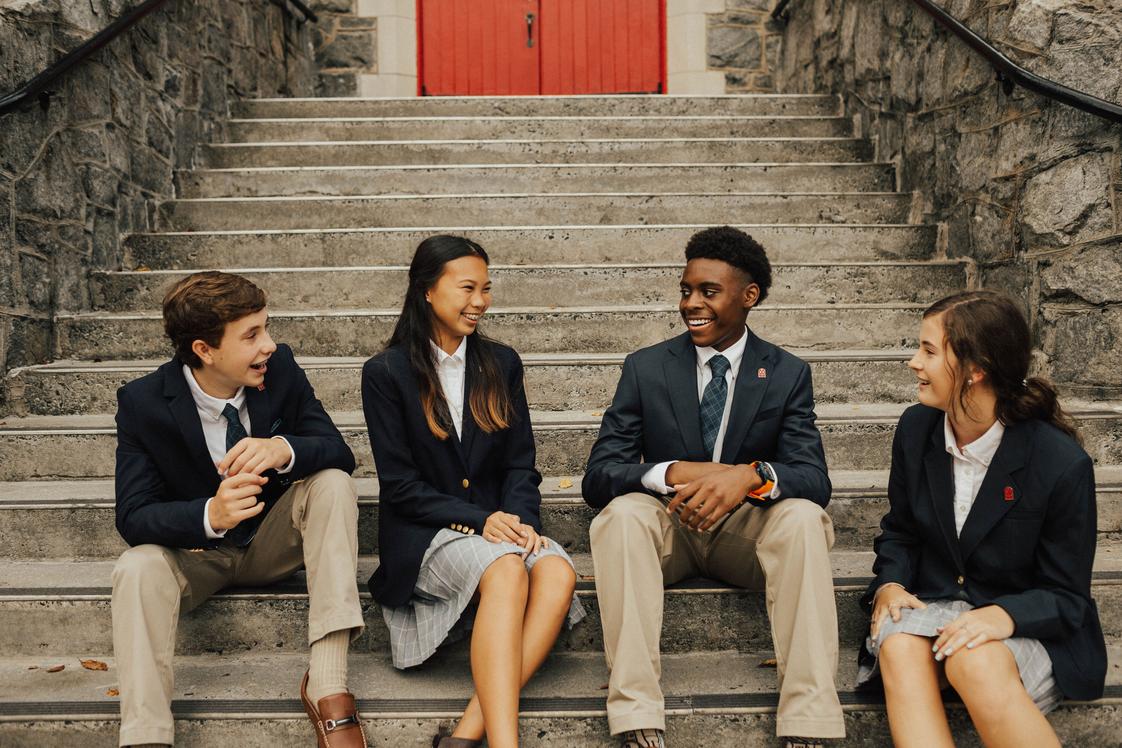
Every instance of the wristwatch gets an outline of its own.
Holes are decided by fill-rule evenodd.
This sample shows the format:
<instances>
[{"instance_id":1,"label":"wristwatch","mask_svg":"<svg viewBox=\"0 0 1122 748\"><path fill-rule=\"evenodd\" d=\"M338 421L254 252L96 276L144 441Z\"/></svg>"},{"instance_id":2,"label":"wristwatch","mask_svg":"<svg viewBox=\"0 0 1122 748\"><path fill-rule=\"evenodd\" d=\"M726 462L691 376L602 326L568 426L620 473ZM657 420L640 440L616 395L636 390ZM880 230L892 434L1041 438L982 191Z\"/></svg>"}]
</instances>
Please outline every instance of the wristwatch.
<instances>
[{"instance_id":1,"label":"wristwatch","mask_svg":"<svg viewBox=\"0 0 1122 748\"><path fill-rule=\"evenodd\" d=\"M776 477L769 463L757 461L750 464L749 467L755 470L757 474L763 482L761 486L754 490L749 492L750 497L759 499L769 497L775 486Z\"/></svg>"}]
</instances>

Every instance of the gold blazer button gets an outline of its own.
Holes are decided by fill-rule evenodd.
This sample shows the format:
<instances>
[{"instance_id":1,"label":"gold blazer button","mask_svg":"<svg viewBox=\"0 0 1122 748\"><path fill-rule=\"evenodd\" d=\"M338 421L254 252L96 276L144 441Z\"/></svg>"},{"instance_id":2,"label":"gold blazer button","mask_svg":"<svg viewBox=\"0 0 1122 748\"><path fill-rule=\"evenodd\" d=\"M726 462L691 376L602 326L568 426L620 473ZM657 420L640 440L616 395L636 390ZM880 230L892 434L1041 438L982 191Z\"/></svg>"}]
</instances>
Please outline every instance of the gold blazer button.
<instances>
[{"instance_id":1,"label":"gold blazer button","mask_svg":"<svg viewBox=\"0 0 1122 748\"><path fill-rule=\"evenodd\" d=\"M959 576L957 577L956 582L960 586L964 584L965 580L964 576Z\"/></svg>"},{"instance_id":2,"label":"gold blazer button","mask_svg":"<svg viewBox=\"0 0 1122 748\"><path fill-rule=\"evenodd\" d=\"M470 485L469 479L465 478L462 481L462 486L464 489L468 489Z\"/></svg>"}]
</instances>

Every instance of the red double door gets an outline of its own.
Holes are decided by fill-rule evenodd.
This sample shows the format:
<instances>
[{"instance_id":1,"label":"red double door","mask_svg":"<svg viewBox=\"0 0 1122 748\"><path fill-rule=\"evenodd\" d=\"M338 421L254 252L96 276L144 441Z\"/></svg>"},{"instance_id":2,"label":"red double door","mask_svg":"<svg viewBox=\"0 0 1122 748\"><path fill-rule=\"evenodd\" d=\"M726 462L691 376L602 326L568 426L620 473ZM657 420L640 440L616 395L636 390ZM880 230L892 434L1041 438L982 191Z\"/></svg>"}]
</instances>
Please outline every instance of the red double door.
<instances>
[{"instance_id":1,"label":"red double door","mask_svg":"<svg viewBox=\"0 0 1122 748\"><path fill-rule=\"evenodd\" d=\"M418 0L420 93L424 95L500 95L642 93L659 93L665 90L665 0Z\"/></svg>"}]
</instances>

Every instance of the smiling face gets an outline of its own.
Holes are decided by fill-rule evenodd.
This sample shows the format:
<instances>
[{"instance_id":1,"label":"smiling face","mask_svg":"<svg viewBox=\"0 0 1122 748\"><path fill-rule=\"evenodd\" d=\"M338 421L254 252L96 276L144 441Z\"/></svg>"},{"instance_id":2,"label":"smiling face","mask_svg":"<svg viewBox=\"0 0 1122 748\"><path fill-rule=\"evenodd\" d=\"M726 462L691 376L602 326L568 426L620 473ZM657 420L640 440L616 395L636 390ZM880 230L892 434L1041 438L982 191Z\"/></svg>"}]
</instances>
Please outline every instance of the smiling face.
<instances>
[{"instance_id":1,"label":"smiling face","mask_svg":"<svg viewBox=\"0 0 1122 748\"><path fill-rule=\"evenodd\" d=\"M266 309L253 313L227 323L219 346L212 347L202 340L194 341L192 348L203 364L201 368L194 370L196 379L207 394L224 399L232 398L240 387L257 387L263 385L268 359L277 348L268 331L268 314Z\"/></svg>"},{"instance_id":2,"label":"smiling face","mask_svg":"<svg viewBox=\"0 0 1122 748\"><path fill-rule=\"evenodd\" d=\"M748 282L747 275L734 266L720 260L705 258L694 258L687 263L681 279L679 309L695 346L723 350L738 340L744 331L747 314L759 298L759 287L753 282Z\"/></svg>"},{"instance_id":3,"label":"smiling face","mask_svg":"<svg viewBox=\"0 0 1122 748\"><path fill-rule=\"evenodd\" d=\"M475 331L481 317L491 305L491 283L486 262L478 256L468 255L447 262L439 279L426 293L426 299L433 310L434 328L433 333L434 341L448 354L454 353L463 338Z\"/></svg>"},{"instance_id":4,"label":"smiling face","mask_svg":"<svg viewBox=\"0 0 1122 748\"><path fill-rule=\"evenodd\" d=\"M959 362L952 349L946 342L943 314L936 314L922 319L920 334L920 345L908 364L918 380L918 398L920 403L949 412L957 398L958 385L956 380L959 369Z\"/></svg>"}]
</instances>

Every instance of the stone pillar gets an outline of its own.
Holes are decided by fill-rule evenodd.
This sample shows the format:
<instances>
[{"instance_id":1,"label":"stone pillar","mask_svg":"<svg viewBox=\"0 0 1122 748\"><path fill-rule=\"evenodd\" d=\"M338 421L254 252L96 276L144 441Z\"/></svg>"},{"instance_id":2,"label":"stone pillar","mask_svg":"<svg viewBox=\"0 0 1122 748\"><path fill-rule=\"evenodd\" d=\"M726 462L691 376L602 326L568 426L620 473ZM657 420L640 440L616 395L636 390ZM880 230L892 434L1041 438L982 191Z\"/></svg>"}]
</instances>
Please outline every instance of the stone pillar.
<instances>
[{"instance_id":1,"label":"stone pillar","mask_svg":"<svg viewBox=\"0 0 1122 748\"><path fill-rule=\"evenodd\" d=\"M359 95L361 78L377 72L377 19L357 8L357 0L318 0L311 5L318 12L319 20L314 26L315 59L318 69L316 95L327 97L342 97Z\"/></svg>"},{"instance_id":2,"label":"stone pillar","mask_svg":"<svg viewBox=\"0 0 1122 748\"><path fill-rule=\"evenodd\" d=\"M358 15L377 20L377 61L376 72L359 75L358 89L359 95L369 97L406 97L417 96L418 90L416 0L358 0Z\"/></svg>"},{"instance_id":3,"label":"stone pillar","mask_svg":"<svg viewBox=\"0 0 1122 748\"><path fill-rule=\"evenodd\" d=\"M708 30L708 13L722 13L725 9L725 0L667 0L667 94L698 94L719 95L725 93L725 74L709 69Z\"/></svg>"}]
</instances>

